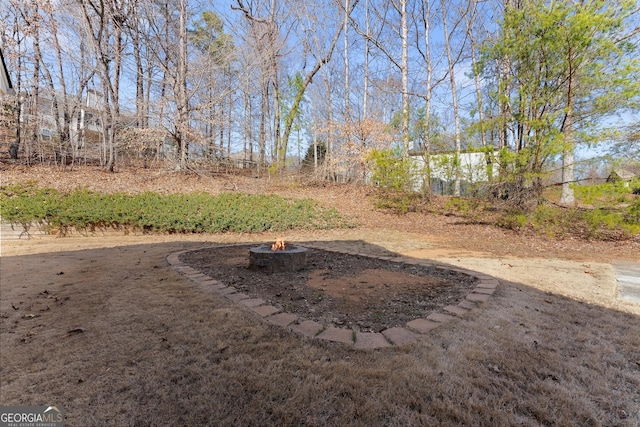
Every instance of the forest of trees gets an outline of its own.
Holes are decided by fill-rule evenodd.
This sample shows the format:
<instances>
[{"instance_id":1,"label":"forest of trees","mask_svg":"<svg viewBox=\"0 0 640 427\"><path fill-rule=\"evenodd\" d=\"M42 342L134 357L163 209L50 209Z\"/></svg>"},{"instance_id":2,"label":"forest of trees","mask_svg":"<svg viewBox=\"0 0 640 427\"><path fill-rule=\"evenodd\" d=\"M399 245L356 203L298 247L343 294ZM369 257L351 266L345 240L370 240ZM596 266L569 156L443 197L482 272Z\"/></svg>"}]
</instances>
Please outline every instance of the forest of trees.
<instances>
[{"instance_id":1,"label":"forest of trees","mask_svg":"<svg viewBox=\"0 0 640 427\"><path fill-rule=\"evenodd\" d=\"M526 186L539 187L552 166L562 169L563 202L571 203L576 148L607 142L612 153L634 159L639 153L638 103L640 92L640 65L637 49L640 33L639 7L636 1L565 0L225 0L0 0L0 45L17 95L4 98L3 126L15 126L15 138L20 156L31 162L93 159L112 172L122 155L150 158L166 156L181 170L196 162L214 164L236 152L259 167L318 167L322 176L356 181L366 176L366 158L372 150L394 150L400 156L451 152L454 166L462 150L486 152L488 162L499 164L501 175ZM457 172L453 192L460 194L460 176Z\"/></svg>"}]
</instances>

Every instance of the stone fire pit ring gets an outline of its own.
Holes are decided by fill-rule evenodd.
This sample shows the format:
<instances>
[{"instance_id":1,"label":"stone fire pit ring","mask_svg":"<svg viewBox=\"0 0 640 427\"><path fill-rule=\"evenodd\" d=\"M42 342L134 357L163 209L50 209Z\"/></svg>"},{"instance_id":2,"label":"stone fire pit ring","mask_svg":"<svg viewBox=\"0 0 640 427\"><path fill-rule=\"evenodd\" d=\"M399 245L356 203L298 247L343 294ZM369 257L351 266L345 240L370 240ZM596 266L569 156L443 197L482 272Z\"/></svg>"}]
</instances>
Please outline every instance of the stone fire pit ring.
<instances>
[{"instance_id":1,"label":"stone fire pit ring","mask_svg":"<svg viewBox=\"0 0 640 427\"><path fill-rule=\"evenodd\" d=\"M264 271L269 273L288 272L292 272L300 270L306 266L308 249L300 246L289 245L283 250L272 250L270 245L264 245L250 248L249 253L249 268L255 270Z\"/></svg>"},{"instance_id":2,"label":"stone fire pit ring","mask_svg":"<svg viewBox=\"0 0 640 427\"><path fill-rule=\"evenodd\" d=\"M494 293L500 282L495 278L479 272L439 264L432 261L402 257L375 256L316 243L309 246L315 249L365 257L375 258L381 261L403 263L448 271L452 274L460 274L478 279L477 286L456 305L449 305L408 322L404 325L392 327L381 332L355 332L350 329L324 325L315 321L298 318L295 314L284 312L259 298L255 298L237 291L234 287L225 285L182 262L179 256L190 251L175 252L167 256L167 262L175 269L205 290L210 290L230 300L243 305L270 323L287 328L308 337L347 344L357 349L375 349L394 345L401 346L415 341L435 328L478 308L480 304L487 302ZM287 259L287 256L273 255L270 246L252 247L249 253L256 259L255 268L268 268L257 264L264 263L259 259ZM289 250L297 253L298 263L302 259L306 263L306 248L289 246Z\"/></svg>"}]
</instances>

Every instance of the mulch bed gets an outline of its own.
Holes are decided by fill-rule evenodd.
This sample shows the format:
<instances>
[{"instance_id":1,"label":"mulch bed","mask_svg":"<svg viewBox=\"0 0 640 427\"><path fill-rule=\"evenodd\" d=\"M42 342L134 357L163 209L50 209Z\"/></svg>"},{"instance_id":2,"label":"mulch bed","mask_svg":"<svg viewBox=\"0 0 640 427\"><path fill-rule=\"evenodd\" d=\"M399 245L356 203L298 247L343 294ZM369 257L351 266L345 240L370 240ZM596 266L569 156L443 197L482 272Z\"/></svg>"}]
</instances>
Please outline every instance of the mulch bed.
<instances>
[{"instance_id":1,"label":"mulch bed","mask_svg":"<svg viewBox=\"0 0 640 427\"><path fill-rule=\"evenodd\" d=\"M268 273L249 269L249 246L225 246L207 248L182 254L181 261L207 275L252 297L260 298L284 311L295 314L304 319L317 321L327 326L345 327L364 332L378 332L391 327L404 325L408 321L427 316L431 312L461 301L474 287L475 279L451 272L438 270L432 267L405 265L364 256L350 255L316 249L309 249L306 267L300 271L283 273Z\"/></svg>"}]
</instances>

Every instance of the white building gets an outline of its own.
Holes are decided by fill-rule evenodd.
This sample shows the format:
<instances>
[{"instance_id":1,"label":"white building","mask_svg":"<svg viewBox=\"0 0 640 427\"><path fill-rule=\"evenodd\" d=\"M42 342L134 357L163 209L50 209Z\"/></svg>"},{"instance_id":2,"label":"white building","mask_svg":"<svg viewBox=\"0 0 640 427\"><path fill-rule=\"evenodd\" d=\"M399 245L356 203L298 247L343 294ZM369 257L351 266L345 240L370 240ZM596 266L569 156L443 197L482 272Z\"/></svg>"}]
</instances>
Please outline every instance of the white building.
<instances>
[{"instance_id":1,"label":"white building","mask_svg":"<svg viewBox=\"0 0 640 427\"><path fill-rule=\"evenodd\" d=\"M4 95L13 94L14 90L11 82L7 67L1 49L0 52L0 60L1 64L0 77L0 95Z\"/></svg>"},{"instance_id":2,"label":"white building","mask_svg":"<svg viewBox=\"0 0 640 427\"><path fill-rule=\"evenodd\" d=\"M428 185L435 194L452 194L457 170L459 170L462 190L463 195L469 192L469 189L483 183L489 182L492 177L498 176L498 163L492 159L497 159L497 151L489 155L483 152L464 152L459 154L459 169L456 166L454 153L434 154L429 156L429 169L424 155L411 155L415 172L414 188L418 190Z\"/></svg>"}]
</instances>

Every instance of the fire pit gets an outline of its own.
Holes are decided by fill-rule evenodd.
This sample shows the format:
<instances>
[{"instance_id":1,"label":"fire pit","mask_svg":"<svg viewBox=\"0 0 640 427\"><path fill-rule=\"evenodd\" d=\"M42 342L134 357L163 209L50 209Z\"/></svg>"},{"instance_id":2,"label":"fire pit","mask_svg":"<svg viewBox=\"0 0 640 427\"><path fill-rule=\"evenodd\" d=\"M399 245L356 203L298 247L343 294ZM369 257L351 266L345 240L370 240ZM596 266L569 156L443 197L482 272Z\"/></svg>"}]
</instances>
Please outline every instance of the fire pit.
<instances>
[{"instance_id":1,"label":"fire pit","mask_svg":"<svg viewBox=\"0 0 640 427\"><path fill-rule=\"evenodd\" d=\"M299 270L306 266L307 248L285 244L283 240L277 240L273 245L266 245L250 248L249 253L249 268L253 270L258 270L270 273L279 272L291 272Z\"/></svg>"}]
</instances>

